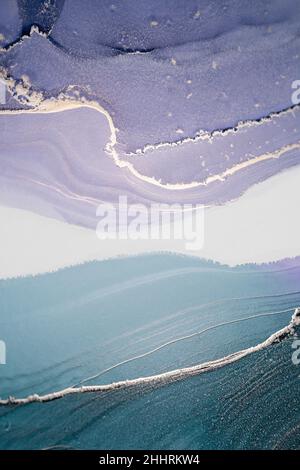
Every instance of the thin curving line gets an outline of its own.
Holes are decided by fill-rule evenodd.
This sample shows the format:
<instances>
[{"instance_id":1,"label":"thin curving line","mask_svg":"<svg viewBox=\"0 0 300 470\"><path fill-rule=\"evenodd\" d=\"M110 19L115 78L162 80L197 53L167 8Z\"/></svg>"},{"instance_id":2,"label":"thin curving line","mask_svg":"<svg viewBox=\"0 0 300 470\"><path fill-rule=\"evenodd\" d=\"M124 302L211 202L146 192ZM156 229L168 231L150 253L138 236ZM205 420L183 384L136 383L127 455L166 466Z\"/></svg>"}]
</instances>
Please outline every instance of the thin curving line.
<instances>
[{"instance_id":1,"label":"thin curving line","mask_svg":"<svg viewBox=\"0 0 300 470\"><path fill-rule=\"evenodd\" d=\"M247 321L251 319L256 318L276 315L289 312L295 309L293 308L283 310L274 312L263 313L233 320L227 322L223 322L206 328L200 331L189 334L169 341L149 351L120 362L94 375L82 380L76 384L71 387L77 387L83 384L99 377L110 371L115 369L121 366L142 358L146 357L171 345L194 337L202 335L202 334L226 325Z\"/></svg>"},{"instance_id":2,"label":"thin curving line","mask_svg":"<svg viewBox=\"0 0 300 470\"><path fill-rule=\"evenodd\" d=\"M83 386L76 388L69 387L61 390L43 395L33 394L23 398L10 397L6 399L0 399L0 406L19 405L23 405L33 403L42 403L55 400L70 395L95 392L103 393L114 390L127 389L134 386L159 383L183 379L204 373L210 372L234 363L250 355L260 351L282 340L287 336L293 333L295 327L300 325L300 307L296 307L294 312L288 325L272 334L262 342L254 346L240 350L218 359L191 366L173 370L155 375L136 378L138 379L125 380L105 385Z\"/></svg>"}]
</instances>

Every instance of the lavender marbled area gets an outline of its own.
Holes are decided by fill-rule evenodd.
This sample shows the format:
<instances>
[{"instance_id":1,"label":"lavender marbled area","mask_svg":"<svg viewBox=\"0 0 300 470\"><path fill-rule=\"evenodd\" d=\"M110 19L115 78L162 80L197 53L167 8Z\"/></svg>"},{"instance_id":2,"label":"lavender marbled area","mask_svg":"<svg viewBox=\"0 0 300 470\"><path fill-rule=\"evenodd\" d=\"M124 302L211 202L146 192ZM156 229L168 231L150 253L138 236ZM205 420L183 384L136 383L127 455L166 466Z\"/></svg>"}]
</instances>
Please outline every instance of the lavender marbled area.
<instances>
[{"instance_id":1,"label":"lavender marbled area","mask_svg":"<svg viewBox=\"0 0 300 470\"><path fill-rule=\"evenodd\" d=\"M252 160L267 153L272 154L290 144L299 143L298 154L300 150L300 108L296 107L291 111L281 113L256 125L241 126L234 132L218 133L209 139L197 138L172 147L166 146L146 150L144 154L139 154L122 156L123 160L130 162L139 173L146 176L153 177L165 184L203 182L208 178L222 173L238 164ZM268 166L271 167L274 162L270 161ZM281 159L285 159L285 155L282 155Z\"/></svg>"},{"instance_id":2,"label":"lavender marbled area","mask_svg":"<svg viewBox=\"0 0 300 470\"><path fill-rule=\"evenodd\" d=\"M53 27L59 16L62 10L65 0L56 0L52 1L46 0L30 0L30 2L27 0L18 0L19 16L22 21L22 25L23 33L29 33L32 25L35 25L42 29L45 33L49 33Z\"/></svg>"},{"instance_id":3,"label":"lavender marbled area","mask_svg":"<svg viewBox=\"0 0 300 470\"><path fill-rule=\"evenodd\" d=\"M29 34L32 25L37 25L44 33L49 33L62 10L64 0L56 0L52 1L46 0L1 0L0 5L0 48L8 48L20 39L24 35Z\"/></svg>"},{"instance_id":4,"label":"lavender marbled area","mask_svg":"<svg viewBox=\"0 0 300 470\"><path fill-rule=\"evenodd\" d=\"M90 109L83 108L79 110L66 111L52 114L30 114L4 115L0 116L1 139L0 148L1 201L5 204L23 208L32 209L36 212L86 226L94 227L96 208L102 200L116 201L120 193L130 196L130 188L121 171L104 151L105 146L111 135L106 118L102 114Z\"/></svg>"},{"instance_id":5,"label":"lavender marbled area","mask_svg":"<svg viewBox=\"0 0 300 470\"><path fill-rule=\"evenodd\" d=\"M18 0L1 0L0 5L0 49L6 46L12 42L18 39L22 33L22 23L20 18L18 14Z\"/></svg>"},{"instance_id":6,"label":"lavender marbled area","mask_svg":"<svg viewBox=\"0 0 300 470\"><path fill-rule=\"evenodd\" d=\"M299 75L300 10L299 1L230 1L180 1L172 2L134 1L130 4L87 1L82 9L82 2L67 0L46 6L46 2L32 2L30 7L21 1L18 16L27 35L13 46L0 51L0 65L5 75L16 84L10 88L12 95L3 107L10 109L38 108L46 100L55 99L61 103L68 97L93 101L109 112L116 130L115 150L120 163L128 166L120 168L105 149L112 136L106 117L97 111L85 108L49 114L0 115L1 135L1 202L88 227L95 227L95 209L101 201L117 202L119 194L128 196L129 202L167 202L219 204L236 198L252 185L299 163L299 107L291 108L291 84ZM177 190L161 185L189 183L200 183L193 187ZM256 162L227 175L236 166L257 158ZM279 157L259 161L259 157L269 153ZM208 139L199 138L200 131L214 134ZM178 142L184 139L192 139L174 146L157 144ZM40 33L33 29L28 37L31 23L39 26ZM214 131L230 129L237 126L236 130L220 133ZM209 184L203 185L206 179L215 177ZM38 102L34 99L33 92L38 92ZM154 150L147 150L147 145L154 146ZM242 120L249 125L238 125Z\"/></svg>"},{"instance_id":7,"label":"lavender marbled area","mask_svg":"<svg viewBox=\"0 0 300 470\"><path fill-rule=\"evenodd\" d=\"M279 2L231 2L228 12L219 20L222 11L228 2L192 2L186 9L187 14L180 19L186 27L186 39L176 41L171 29L169 32L168 19L173 24L173 11L175 16L174 33L183 3L177 1L175 6L160 24L159 9L157 14L156 41L147 40L148 28L143 30L143 24L139 26L138 18L130 18L130 13L116 20L107 3L87 2L83 15L76 14L79 2L66 2L50 36L46 37L34 33L14 48L0 55L0 63L13 78L20 79L24 74L29 77L34 88L40 90L47 96L56 96L70 85L78 85L81 94L97 101L110 112L119 131L118 135L119 151L133 151L148 144L176 141L185 137L192 137L200 130L210 131L232 127L242 120L258 119L291 106L291 83L299 75L299 24L300 12L299 1L289 1L279 7ZM92 19L101 16L103 10L104 18L112 18L106 24L105 29L111 28L111 35L118 39L120 30L127 37L140 37L138 33L130 35L133 23L136 31L144 31L144 35L130 46L116 48L115 41L102 43L102 24ZM88 55L91 36L99 39L99 49L96 57ZM148 52L135 54L129 51L137 49L140 42ZM74 30L78 38L73 49L69 44L75 33L70 35L70 29ZM189 21L194 21L195 27L189 32ZM201 14L199 19L192 16L199 10ZM156 11L157 5L150 4L149 8ZM147 21L151 26L151 16L146 16ZM69 18L68 13L70 9L74 12Z\"/></svg>"},{"instance_id":8,"label":"lavender marbled area","mask_svg":"<svg viewBox=\"0 0 300 470\"><path fill-rule=\"evenodd\" d=\"M100 5L95 6L94 0L85 0L84 10L81 0L65 0L63 10L51 32L51 36L63 47L71 52L78 51L83 55L94 54L97 58L100 54L99 44L121 51L149 51L167 46L172 47L184 44L213 38L222 32L226 32L244 24L255 24L262 25L291 19L295 5L294 1L269 0L252 2L245 0L232 0L228 2L217 0L169 0L160 1L154 0L132 0L128 1L116 0L112 4L111 0L102 0Z\"/></svg>"},{"instance_id":9,"label":"lavender marbled area","mask_svg":"<svg viewBox=\"0 0 300 470\"><path fill-rule=\"evenodd\" d=\"M207 185L185 190L170 190L155 186L136 177L126 168L119 168L105 149L110 136L110 131L106 117L97 111L87 108L81 108L55 113L0 115L0 130L1 134L0 151L0 197L2 204L32 210L42 215L46 215L87 227L94 228L96 223L96 209L101 201L117 202L119 195L127 195L128 202L148 204L152 202L211 203L222 202L236 197L251 185L272 175L284 168L298 164L299 160L299 150L288 152L282 157L261 162L242 170L222 181L216 181Z\"/></svg>"}]
</instances>

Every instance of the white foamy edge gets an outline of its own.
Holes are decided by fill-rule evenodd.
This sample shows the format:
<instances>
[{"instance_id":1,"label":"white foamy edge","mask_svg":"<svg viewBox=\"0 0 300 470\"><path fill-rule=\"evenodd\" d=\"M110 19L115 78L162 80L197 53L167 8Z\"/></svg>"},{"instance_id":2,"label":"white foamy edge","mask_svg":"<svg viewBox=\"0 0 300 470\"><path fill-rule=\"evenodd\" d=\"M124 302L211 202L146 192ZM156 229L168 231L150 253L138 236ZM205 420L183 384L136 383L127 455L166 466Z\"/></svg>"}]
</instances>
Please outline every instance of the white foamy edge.
<instances>
[{"instance_id":1,"label":"white foamy edge","mask_svg":"<svg viewBox=\"0 0 300 470\"><path fill-rule=\"evenodd\" d=\"M130 152L126 154L129 157L142 156L153 151L168 148L179 147L186 144L199 142L200 141L205 141L211 143L213 142L214 138L228 136L236 133L244 129L261 126L270 122L274 119L287 116L291 113L294 117L294 113L300 111L300 105L295 105L280 112L274 112L269 115L256 120L240 121L234 127L223 130L218 129L210 132L202 130L197 131L194 137L188 137L172 142L162 142L155 144L148 144L143 147L138 149L134 152Z\"/></svg>"},{"instance_id":2,"label":"white foamy edge","mask_svg":"<svg viewBox=\"0 0 300 470\"><path fill-rule=\"evenodd\" d=\"M32 108L24 110L0 110L0 114L13 115L13 114L40 113L51 113L58 112L85 107L93 109L104 115L107 119L110 130L110 140L106 146L106 153L111 156L114 162L119 168L126 169L134 176L142 181L157 187L168 190L185 190L205 186L218 181L222 182L227 178L244 169L266 160L275 159L279 158L286 153L296 149L300 149L300 140L292 144L288 144L272 152L268 152L232 166L219 174L212 175L201 181L192 181L188 183L162 183L160 179L144 175L134 167L133 163L122 159L116 150L117 142L117 134L118 130L114 124L112 117L98 102L89 100L83 97L79 99L71 97L65 94L61 93L57 98L45 99L41 92L32 91L30 82L28 76L22 76L21 81L17 81L9 77L5 69L0 68L0 79L5 82L8 90L14 98L23 105L32 106ZM181 142L157 144L153 146L149 145L146 148L158 149L162 146L173 146L180 145L186 142L193 142L197 139L206 139L210 135L211 140L216 136L225 136L229 133L234 133L243 128L260 125L276 117L284 116L288 113L293 113L300 109L300 104L278 113L274 113L258 121L244 121L239 123L236 127L223 131L215 131L209 134L199 130L198 137L185 139ZM70 90L74 87L70 84L69 88Z\"/></svg>"},{"instance_id":3,"label":"white foamy edge","mask_svg":"<svg viewBox=\"0 0 300 470\"><path fill-rule=\"evenodd\" d=\"M216 370L230 364L234 363L247 356L260 351L283 339L294 332L294 327L300 325L300 307L295 309L290 322L287 326L279 330L270 336L264 341L258 345L241 350L219 359L202 363L194 366L173 370L163 373L150 376L142 377L136 379L126 380L104 385L85 386L77 387L69 387L56 392L43 395L33 394L23 398L10 397L0 401L0 406L11 405L23 405L36 402L40 403L52 401L67 396L81 393L100 392L104 392L121 389L125 389L140 385L166 383L169 381L181 380L189 377Z\"/></svg>"},{"instance_id":4,"label":"white foamy edge","mask_svg":"<svg viewBox=\"0 0 300 470\"><path fill-rule=\"evenodd\" d=\"M40 30L38 26L36 25L32 25L29 34L25 34L19 38L12 42L13 43L6 46L4 46L0 47L0 53L6 53L17 47L27 40L35 33L42 37L47 38L50 33L46 33Z\"/></svg>"}]
</instances>

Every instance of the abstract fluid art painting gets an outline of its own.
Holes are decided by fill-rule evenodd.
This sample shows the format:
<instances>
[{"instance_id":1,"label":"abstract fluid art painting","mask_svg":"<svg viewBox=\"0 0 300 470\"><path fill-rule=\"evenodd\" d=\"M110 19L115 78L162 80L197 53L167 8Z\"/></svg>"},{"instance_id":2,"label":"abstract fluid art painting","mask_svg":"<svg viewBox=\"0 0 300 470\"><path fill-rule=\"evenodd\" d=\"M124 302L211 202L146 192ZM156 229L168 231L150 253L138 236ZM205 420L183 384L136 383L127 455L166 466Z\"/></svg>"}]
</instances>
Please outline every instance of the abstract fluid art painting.
<instances>
[{"instance_id":1,"label":"abstract fluid art painting","mask_svg":"<svg viewBox=\"0 0 300 470\"><path fill-rule=\"evenodd\" d=\"M202 451L299 450L300 444L300 0L0 0L0 450L97 450L99 463L133 466L130 455L118 458L114 452L145 451L165 451L193 456Z\"/></svg>"}]
</instances>

